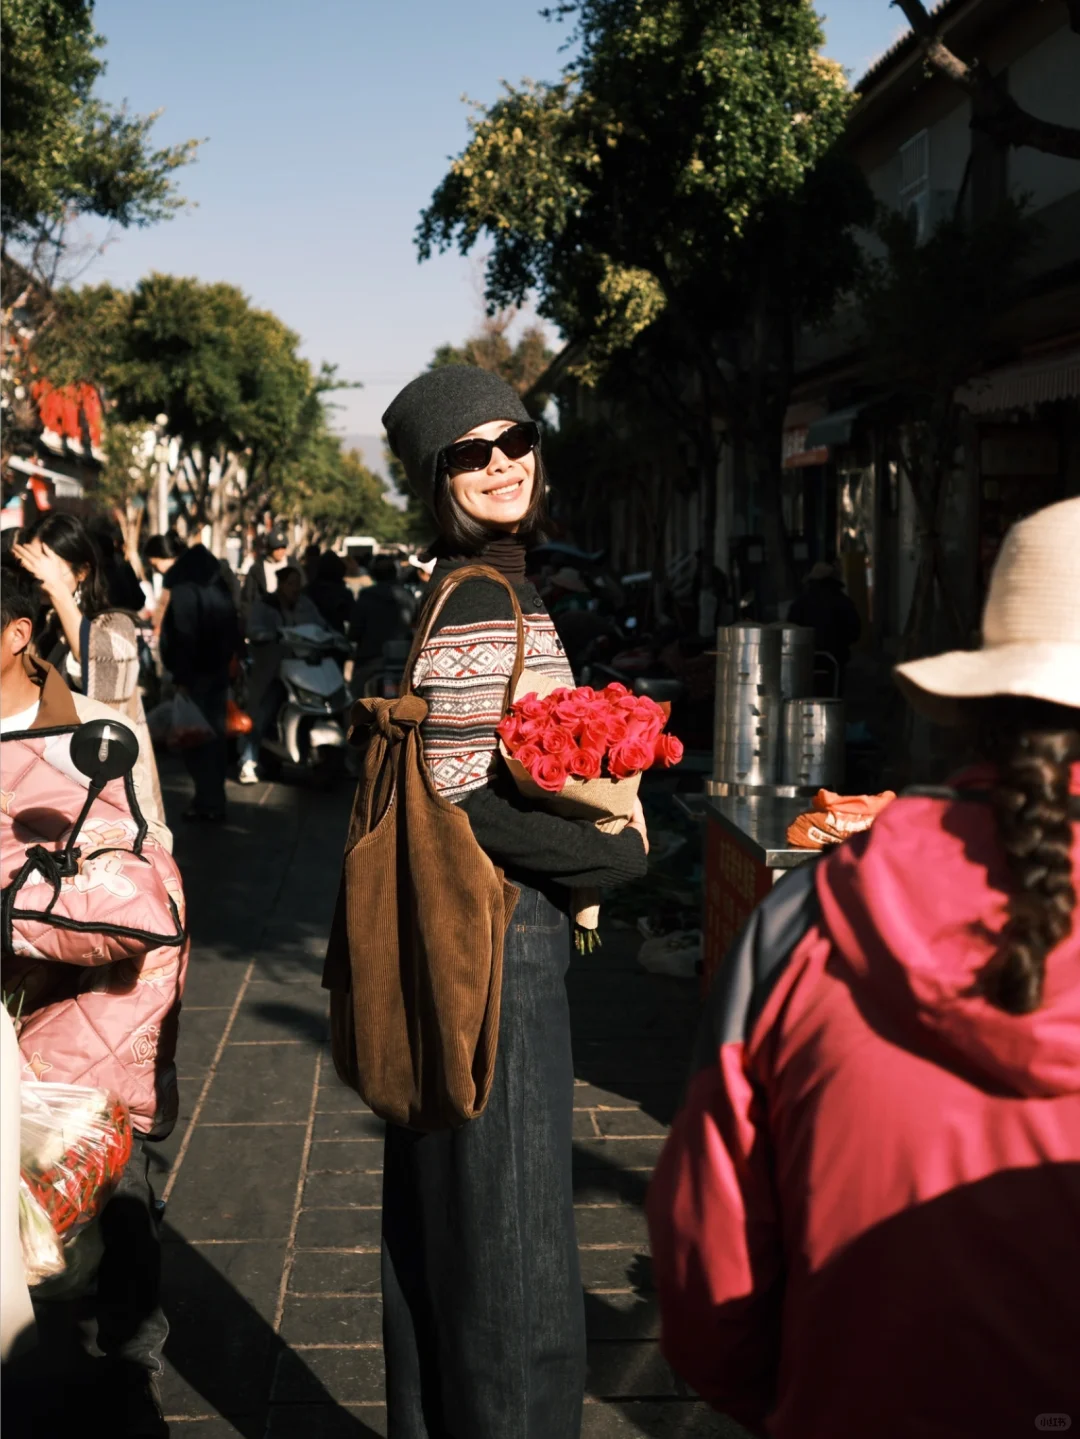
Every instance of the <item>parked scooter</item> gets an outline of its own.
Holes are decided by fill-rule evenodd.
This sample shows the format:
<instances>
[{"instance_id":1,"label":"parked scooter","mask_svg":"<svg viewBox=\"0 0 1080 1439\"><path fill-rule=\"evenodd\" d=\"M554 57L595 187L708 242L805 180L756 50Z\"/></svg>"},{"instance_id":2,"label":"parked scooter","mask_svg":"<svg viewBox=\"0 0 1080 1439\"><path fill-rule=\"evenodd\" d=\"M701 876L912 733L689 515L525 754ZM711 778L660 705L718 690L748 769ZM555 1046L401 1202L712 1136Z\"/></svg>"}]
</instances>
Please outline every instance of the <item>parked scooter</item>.
<instances>
[{"instance_id":1,"label":"parked scooter","mask_svg":"<svg viewBox=\"0 0 1080 1439\"><path fill-rule=\"evenodd\" d=\"M351 649L344 637L322 626L307 623L282 629L275 638L283 653L273 685L280 698L274 719L262 737L260 764L267 776L286 761L310 771L319 782L331 783L344 772L348 712L353 701L344 681L342 662ZM251 643L258 644L259 636L250 635Z\"/></svg>"}]
</instances>

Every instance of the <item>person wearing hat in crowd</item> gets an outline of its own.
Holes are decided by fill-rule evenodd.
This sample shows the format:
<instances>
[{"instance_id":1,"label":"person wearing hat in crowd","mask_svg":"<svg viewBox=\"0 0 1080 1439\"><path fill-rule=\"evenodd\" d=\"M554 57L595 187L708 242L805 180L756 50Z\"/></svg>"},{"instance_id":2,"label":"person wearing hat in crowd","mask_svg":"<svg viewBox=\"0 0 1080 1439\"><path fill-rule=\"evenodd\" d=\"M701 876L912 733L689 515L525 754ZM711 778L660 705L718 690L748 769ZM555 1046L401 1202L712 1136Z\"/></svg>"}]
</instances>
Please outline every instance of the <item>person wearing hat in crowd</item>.
<instances>
[{"instance_id":1,"label":"person wearing hat in crowd","mask_svg":"<svg viewBox=\"0 0 1080 1439\"><path fill-rule=\"evenodd\" d=\"M265 537L262 554L256 556L245 577L242 592L243 607L246 614L254 603L275 592L277 584L277 574L288 564L288 539L282 530L276 528Z\"/></svg>"},{"instance_id":2,"label":"person wearing hat in crowd","mask_svg":"<svg viewBox=\"0 0 1080 1439\"><path fill-rule=\"evenodd\" d=\"M823 561L815 564L810 571L802 593L788 609L787 622L814 628L816 649L830 655L835 664L837 674L825 676L824 694L843 693L844 678L852 647L860 637L862 625L857 609L845 590L834 565Z\"/></svg>"},{"instance_id":3,"label":"person wearing hat in crowd","mask_svg":"<svg viewBox=\"0 0 1080 1439\"><path fill-rule=\"evenodd\" d=\"M690 1085L653 1179L647 1206L666 1358L716 1408L771 1439L906 1439L918 1435L973 1439L1067 1426L1080 1415L1080 946L1080 604L1076 588L1080 497L1039 511L1010 530L995 565L984 610L981 647L899 665L896 680L906 700L937 723L967 726L977 763L944 787L908 793L885 808L870 828L787 876L757 910L714 979Z\"/></svg>"},{"instance_id":4,"label":"person wearing hat in crowd","mask_svg":"<svg viewBox=\"0 0 1080 1439\"><path fill-rule=\"evenodd\" d=\"M640 806L622 835L605 835L588 822L560 818L523 798L498 766L497 736L517 647L511 600L502 584L476 577L452 592L415 664L413 686L430 708L421 732L431 779L438 794L467 814L476 840L521 892L505 942L498 1049L491 1097L482 1115L457 1129L426 1134L386 1125L382 1219L382 1270L388 1433L396 1439L425 1439L437 1435L578 1439L585 1375L585 1332L571 1177L573 1074L565 977L570 954L570 886L633 882L646 871L647 838ZM514 390L499 377L468 365L427 371L396 396L383 418L390 445L439 527L432 591L458 566L479 562L498 571L514 588L525 617L527 669L574 684L558 636L535 588L525 579L525 545L544 523L545 489L539 430Z\"/></svg>"}]
</instances>

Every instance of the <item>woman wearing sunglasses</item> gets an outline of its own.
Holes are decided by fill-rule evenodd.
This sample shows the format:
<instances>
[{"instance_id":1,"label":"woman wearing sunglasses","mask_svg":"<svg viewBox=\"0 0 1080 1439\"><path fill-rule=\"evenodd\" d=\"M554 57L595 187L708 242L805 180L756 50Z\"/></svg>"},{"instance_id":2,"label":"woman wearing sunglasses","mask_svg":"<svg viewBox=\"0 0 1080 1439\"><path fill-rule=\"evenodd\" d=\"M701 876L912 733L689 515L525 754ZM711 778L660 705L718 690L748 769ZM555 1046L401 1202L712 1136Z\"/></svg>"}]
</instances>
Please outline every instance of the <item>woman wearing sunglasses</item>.
<instances>
[{"instance_id":1,"label":"woman wearing sunglasses","mask_svg":"<svg viewBox=\"0 0 1080 1439\"><path fill-rule=\"evenodd\" d=\"M466 811L478 842L522 892L506 937L498 1055L491 1097L483 1114L458 1130L425 1134L387 1125L384 1166L382 1275L388 1420L390 1439L441 1439L448 1434L496 1439L578 1439L585 1372L584 1314L575 1235L571 1173L573 1078L565 976L569 960L569 889L575 885L607 886L640 878L646 871L647 836L639 809L630 828L617 837L529 806L498 768L496 734L517 649L511 598L501 584L478 577L452 592L415 666L414 687L430 707L422 730L426 760L437 792ZM574 682L550 617L525 573L526 543L540 531L546 510L539 430L514 391L495 375L460 365L426 372L398 395L383 418L389 441L415 489L431 508L439 533L432 590L458 565L482 563L510 580L526 619L526 669Z\"/></svg>"}]
</instances>

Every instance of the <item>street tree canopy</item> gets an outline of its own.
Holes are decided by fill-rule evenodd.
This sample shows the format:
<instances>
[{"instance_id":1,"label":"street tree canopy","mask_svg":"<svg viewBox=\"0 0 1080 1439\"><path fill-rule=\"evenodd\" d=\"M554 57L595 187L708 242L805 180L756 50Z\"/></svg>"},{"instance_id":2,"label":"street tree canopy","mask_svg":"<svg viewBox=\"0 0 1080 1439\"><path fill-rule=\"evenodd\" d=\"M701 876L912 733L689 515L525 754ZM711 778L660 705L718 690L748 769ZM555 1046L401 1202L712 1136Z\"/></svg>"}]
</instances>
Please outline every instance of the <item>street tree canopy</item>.
<instances>
[{"instance_id":1,"label":"street tree canopy","mask_svg":"<svg viewBox=\"0 0 1080 1439\"><path fill-rule=\"evenodd\" d=\"M720 7L709 0L583 0L559 9L575 17L578 57L557 82L510 86L490 108L475 107L468 147L455 159L421 219L417 240L422 258L456 244L466 253L483 234L492 246L486 274L488 299L495 306L519 303L532 288L539 294L541 311L583 347L578 373L595 379L610 359L707 275L721 283L765 202L794 194L840 135L852 100L841 67L819 55L824 33L810 4L786 0L732 0Z\"/></svg>"},{"instance_id":2,"label":"street tree canopy","mask_svg":"<svg viewBox=\"0 0 1080 1439\"><path fill-rule=\"evenodd\" d=\"M240 516L263 504L327 527L337 512L351 524L362 514L388 529L398 512L383 513L374 501L382 496L378 479L342 453L339 440L329 432L325 400L341 384L329 366L316 372L299 353L299 337L271 313L257 309L237 287L223 283L205 284L194 279L152 273L129 292L103 284L59 293L56 322L42 337L38 353L49 374L62 384L90 379L104 392L112 421L151 426L164 414L167 433L180 445L174 490L189 525L211 524L219 543ZM122 486L123 467L114 472Z\"/></svg>"},{"instance_id":3,"label":"street tree canopy","mask_svg":"<svg viewBox=\"0 0 1080 1439\"><path fill-rule=\"evenodd\" d=\"M104 40L94 32L92 0L5 0L0 16L0 121L4 158L4 181L0 207L3 241L57 246L66 219L72 215L96 215L124 226L148 224L167 217L183 204L175 189L174 173L193 158L197 141L155 150L149 136L156 117L131 115L96 98L92 90L105 65L97 53Z\"/></svg>"}]
</instances>

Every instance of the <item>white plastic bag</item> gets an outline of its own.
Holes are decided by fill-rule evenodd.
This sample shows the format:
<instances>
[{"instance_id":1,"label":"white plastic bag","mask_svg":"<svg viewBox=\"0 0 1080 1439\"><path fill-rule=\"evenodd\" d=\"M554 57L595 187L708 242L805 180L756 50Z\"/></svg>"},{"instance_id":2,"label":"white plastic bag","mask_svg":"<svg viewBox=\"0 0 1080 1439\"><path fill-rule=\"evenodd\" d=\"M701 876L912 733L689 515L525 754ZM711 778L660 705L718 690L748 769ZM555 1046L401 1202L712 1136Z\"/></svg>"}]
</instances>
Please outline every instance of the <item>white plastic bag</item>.
<instances>
[{"instance_id":1,"label":"white plastic bag","mask_svg":"<svg viewBox=\"0 0 1080 1439\"><path fill-rule=\"evenodd\" d=\"M167 741L170 748L181 750L196 747L214 740L215 732L196 703L187 695L178 693L173 701L171 721L167 736Z\"/></svg>"}]
</instances>

